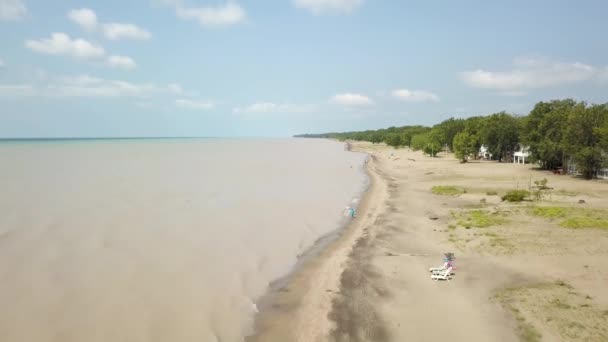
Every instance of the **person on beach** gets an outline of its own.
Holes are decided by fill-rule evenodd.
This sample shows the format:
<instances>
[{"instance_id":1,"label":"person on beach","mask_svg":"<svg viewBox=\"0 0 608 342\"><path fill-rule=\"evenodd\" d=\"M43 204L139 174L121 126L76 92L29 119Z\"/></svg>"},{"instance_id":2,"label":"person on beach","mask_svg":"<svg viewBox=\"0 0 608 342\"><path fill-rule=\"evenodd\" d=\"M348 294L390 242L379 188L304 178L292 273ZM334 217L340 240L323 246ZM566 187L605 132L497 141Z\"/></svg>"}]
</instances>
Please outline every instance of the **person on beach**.
<instances>
[{"instance_id":1,"label":"person on beach","mask_svg":"<svg viewBox=\"0 0 608 342\"><path fill-rule=\"evenodd\" d=\"M353 207L349 207L349 214L351 218L354 218L355 216L355 209Z\"/></svg>"}]
</instances>

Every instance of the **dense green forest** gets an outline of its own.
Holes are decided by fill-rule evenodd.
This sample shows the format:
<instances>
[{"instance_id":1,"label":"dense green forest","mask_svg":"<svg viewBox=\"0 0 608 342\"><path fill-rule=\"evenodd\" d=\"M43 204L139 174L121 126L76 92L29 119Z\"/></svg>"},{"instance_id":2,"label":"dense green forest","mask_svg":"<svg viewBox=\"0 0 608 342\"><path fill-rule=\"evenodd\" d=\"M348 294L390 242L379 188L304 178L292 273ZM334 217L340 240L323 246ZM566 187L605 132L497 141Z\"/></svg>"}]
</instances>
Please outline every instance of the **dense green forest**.
<instances>
[{"instance_id":1,"label":"dense green forest","mask_svg":"<svg viewBox=\"0 0 608 342\"><path fill-rule=\"evenodd\" d=\"M591 105L570 99L537 103L527 116L519 116L503 112L482 116L476 116L463 119L450 118L431 127L416 126L391 127L384 129L338 133L310 134L297 135L296 137L323 138L330 138L342 140L368 141L374 143L384 143L396 147L407 146L433 156L442 150L449 149L464 163L472 155L476 155L481 145L487 146L494 159L501 161L509 159L520 146L528 146L533 160L539 164L541 168L549 170L564 166L569 160L576 163L578 170L587 178L592 178L594 171L608 164L608 104Z\"/></svg>"}]
</instances>

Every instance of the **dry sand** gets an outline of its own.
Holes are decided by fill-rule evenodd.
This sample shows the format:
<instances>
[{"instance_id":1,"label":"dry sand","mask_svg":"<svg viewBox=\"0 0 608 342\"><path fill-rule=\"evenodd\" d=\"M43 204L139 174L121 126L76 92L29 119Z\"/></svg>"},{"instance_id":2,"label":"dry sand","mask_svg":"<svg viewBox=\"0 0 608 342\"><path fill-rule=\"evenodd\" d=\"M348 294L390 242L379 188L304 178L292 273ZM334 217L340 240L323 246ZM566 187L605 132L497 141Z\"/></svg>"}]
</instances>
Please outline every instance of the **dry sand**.
<instances>
[{"instance_id":1,"label":"dry sand","mask_svg":"<svg viewBox=\"0 0 608 342\"><path fill-rule=\"evenodd\" d=\"M608 341L608 271L605 267L608 254L608 229L573 229L561 227L557 218L551 219L531 215L536 206L550 206L604 214L608 205L608 183L597 181L590 181L533 170L531 166L491 162L475 162L461 164L448 154L433 159L405 149L394 150L382 145L355 143L353 149L371 153L368 169L372 183L357 217L339 239L303 266L286 285L267 296L261 315L257 319L258 334L250 341L436 341L448 338L453 341ZM527 188L534 180L547 178L552 189L543 200L514 205L501 201L499 196L509 190ZM441 264L442 252L453 252L457 255L455 277L449 282L433 282L428 275L428 267ZM467 219L473 211L478 211L501 222L483 228L473 227ZM433 195L431 188L437 185L454 185L466 189L466 193L456 196Z\"/></svg>"}]
</instances>

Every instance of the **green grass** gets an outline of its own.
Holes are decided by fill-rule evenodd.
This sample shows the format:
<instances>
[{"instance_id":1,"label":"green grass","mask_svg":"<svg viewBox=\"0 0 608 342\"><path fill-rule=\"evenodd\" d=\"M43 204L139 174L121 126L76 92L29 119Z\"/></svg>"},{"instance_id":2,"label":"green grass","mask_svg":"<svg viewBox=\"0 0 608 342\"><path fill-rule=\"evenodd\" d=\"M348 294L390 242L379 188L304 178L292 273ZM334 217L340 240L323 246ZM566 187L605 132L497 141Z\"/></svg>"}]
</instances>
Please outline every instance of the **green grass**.
<instances>
[{"instance_id":1,"label":"green grass","mask_svg":"<svg viewBox=\"0 0 608 342\"><path fill-rule=\"evenodd\" d=\"M597 228L608 229L608 220L606 219L589 217L585 216L579 216L575 217L571 217L564 220L559 225L566 228Z\"/></svg>"},{"instance_id":2,"label":"green grass","mask_svg":"<svg viewBox=\"0 0 608 342\"><path fill-rule=\"evenodd\" d=\"M563 207L542 207L538 206L532 208L532 213L536 216L538 216L546 218L559 218L566 217L568 214L568 209Z\"/></svg>"},{"instance_id":3,"label":"green grass","mask_svg":"<svg viewBox=\"0 0 608 342\"><path fill-rule=\"evenodd\" d=\"M577 293L572 286L561 281L553 283L546 283L516 288L504 289L494 296L504 307L512 313L517 322L518 334L522 341L540 341L541 335L535 328L540 327L565 341L608 341L608 331L605 327L606 313L599 308L594 306L584 294ZM531 325L529 320L533 320L536 327Z\"/></svg>"},{"instance_id":4,"label":"green grass","mask_svg":"<svg viewBox=\"0 0 608 342\"><path fill-rule=\"evenodd\" d=\"M464 188L450 185L446 185L442 186L433 186L431 190L433 194L439 195L454 196L466 193L466 191Z\"/></svg>"},{"instance_id":5,"label":"green grass","mask_svg":"<svg viewBox=\"0 0 608 342\"><path fill-rule=\"evenodd\" d=\"M531 208L531 213L536 216L552 219L561 219L559 225L566 228L580 229L581 228L597 228L608 229L608 212L601 210L585 208L548 206L536 206Z\"/></svg>"},{"instance_id":6,"label":"green grass","mask_svg":"<svg viewBox=\"0 0 608 342\"><path fill-rule=\"evenodd\" d=\"M472 210L463 213L459 215L458 224L466 228L467 227L485 228L491 226L498 225L508 222L500 213L490 213L484 210Z\"/></svg>"}]
</instances>

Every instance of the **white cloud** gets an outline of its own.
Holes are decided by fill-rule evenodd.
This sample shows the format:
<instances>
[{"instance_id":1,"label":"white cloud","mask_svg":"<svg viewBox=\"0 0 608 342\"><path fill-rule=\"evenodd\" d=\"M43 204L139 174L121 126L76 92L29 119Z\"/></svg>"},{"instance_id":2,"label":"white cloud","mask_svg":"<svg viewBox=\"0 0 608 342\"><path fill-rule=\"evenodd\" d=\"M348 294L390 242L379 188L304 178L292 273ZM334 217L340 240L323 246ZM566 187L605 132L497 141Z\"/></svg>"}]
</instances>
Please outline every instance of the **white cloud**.
<instances>
[{"instance_id":1,"label":"white cloud","mask_svg":"<svg viewBox=\"0 0 608 342\"><path fill-rule=\"evenodd\" d=\"M32 85L26 84L0 84L0 96L29 96L34 94L34 89Z\"/></svg>"},{"instance_id":2,"label":"white cloud","mask_svg":"<svg viewBox=\"0 0 608 342\"><path fill-rule=\"evenodd\" d=\"M100 46L91 43L82 39L71 39L66 33L53 33L49 39L33 40L28 40L24 43L26 47L36 52L45 54L58 55L65 55L84 59L101 57L105 55L105 50Z\"/></svg>"},{"instance_id":3,"label":"white cloud","mask_svg":"<svg viewBox=\"0 0 608 342\"><path fill-rule=\"evenodd\" d=\"M540 58L519 58L514 61L513 66L510 70L502 71L489 71L481 69L462 72L460 76L465 83L472 87L498 90L507 95L521 95L525 93L525 90L558 86L568 84L574 84L593 79L599 75L599 70L593 66L577 62L572 63L556 62Z\"/></svg>"},{"instance_id":4,"label":"white cloud","mask_svg":"<svg viewBox=\"0 0 608 342\"><path fill-rule=\"evenodd\" d=\"M238 114L256 114L279 113L301 113L310 112L314 111L315 107L314 105L306 104L302 105L285 103L258 102L245 107L237 107L233 109L233 113Z\"/></svg>"},{"instance_id":5,"label":"white cloud","mask_svg":"<svg viewBox=\"0 0 608 342\"><path fill-rule=\"evenodd\" d=\"M147 97L159 91L157 87L152 84L139 84L118 80L110 80L94 77L87 75L77 75L79 76L56 77L45 80L29 84L7 85L0 85L0 94L4 95L21 96L35 96L60 98L65 97L86 97L105 98L128 97Z\"/></svg>"},{"instance_id":6,"label":"white cloud","mask_svg":"<svg viewBox=\"0 0 608 342\"><path fill-rule=\"evenodd\" d=\"M103 29L104 35L107 39L112 40L130 39L137 40L149 40L151 37L151 33L133 24L115 23L103 24Z\"/></svg>"},{"instance_id":7,"label":"white cloud","mask_svg":"<svg viewBox=\"0 0 608 342\"><path fill-rule=\"evenodd\" d=\"M106 39L113 40L131 39L138 40L149 40L151 37L151 33L144 29L137 26L138 25L127 23L106 23L102 24L98 22L97 15L93 10L86 8L79 9L75 9L68 12L68 17L84 29L90 32L96 31L99 29L104 35Z\"/></svg>"},{"instance_id":8,"label":"white cloud","mask_svg":"<svg viewBox=\"0 0 608 342\"><path fill-rule=\"evenodd\" d=\"M170 92L174 93L175 94L181 94L184 92L183 88L180 84L174 83L172 83L167 86Z\"/></svg>"},{"instance_id":9,"label":"white cloud","mask_svg":"<svg viewBox=\"0 0 608 342\"><path fill-rule=\"evenodd\" d=\"M212 102L208 101L197 100L183 99L177 99L174 104L178 107L186 109L197 110L209 110L214 108L214 104Z\"/></svg>"},{"instance_id":10,"label":"white cloud","mask_svg":"<svg viewBox=\"0 0 608 342\"><path fill-rule=\"evenodd\" d=\"M608 82L608 66L606 66L599 72L598 77L601 82Z\"/></svg>"},{"instance_id":11,"label":"white cloud","mask_svg":"<svg viewBox=\"0 0 608 342\"><path fill-rule=\"evenodd\" d=\"M228 2L226 4L214 7L197 7L193 8L183 7L179 4L176 5L176 12L177 16L183 19L193 19L198 20L201 25L211 27L216 27L232 25L243 21L246 17L246 12L241 6L233 2Z\"/></svg>"},{"instance_id":12,"label":"white cloud","mask_svg":"<svg viewBox=\"0 0 608 342\"><path fill-rule=\"evenodd\" d=\"M98 25L96 13L92 10L87 8L78 9L72 10L68 12L68 18L80 26L84 29L88 31L95 31Z\"/></svg>"},{"instance_id":13,"label":"white cloud","mask_svg":"<svg viewBox=\"0 0 608 342\"><path fill-rule=\"evenodd\" d=\"M439 96L431 92L426 91L422 90L417 90L400 89L392 91L392 95L393 97L399 100L407 102L439 102L440 100Z\"/></svg>"},{"instance_id":14,"label":"white cloud","mask_svg":"<svg viewBox=\"0 0 608 342\"><path fill-rule=\"evenodd\" d=\"M137 84L119 80L108 80L86 75L81 75L74 77L63 77L46 86L45 92L43 95L63 97L145 97L150 95L158 90L153 84Z\"/></svg>"},{"instance_id":15,"label":"white cloud","mask_svg":"<svg viewBox=\"0 0 608 342\"><path fill-rule=\"evenodd\" d=\"M133 69L137 66L134 60L129 57L125 56L114 55L110 56L109 55L107 62L109 66L117 68L126 69Z\"/></svg>"},{"instance_id":16,"label":"white cloud","mask_svg":"<svg viewBox=\"0 0 608 342\"><path fill-rule=\"evenodd\" d=\"M20 0L0 0L0 21L16 21L22 19L27 13L27 8L24 3Z\"/></svg>"},{"instance_id":17,"label":"white cloud","mask_svg":"<svg viewBox=\"0 0 608 342\"><path fill-rule=\"evenodd\" d=\"M150 102L147 100L162 99L173 101L171 87L164 85L157 85L153 83L137 83L121 80L100 78L84 74L67 76L53 76L45 73L44 77L33 76L30 81L18 84L0 84L0 95L11 96L31 96L53 98L70 98L74 97L97 98L133 98L142 103ZM212 103L207 101L185 100L176 100L174 105L192 109L209 109L213 107Z\"/></svg>"},{"instance_id":18,"label":"white cloud","mask_svg":"<svg viewBox=\"0 0 608 342\"><path fill-rule=\"evenodd\" d=\"M349 13L359 7L363 2L363 0L293 0L294 5L298 8L300 8L308 10L314 14L317 15L325 13Z\"/></svg>"},{"instance_id":19,"label":"white cloud","mask_svg":"<svg viewBox=\"0 0 608 342\"><path fill-rule=\"evenodd\" d=\"M373 104L373 101L368 97L363 95L350 93L346 93L344 94L340 94L333 96L330 100L331 103L348 106L368 106Z\"/></svg>"}]
</instances>

